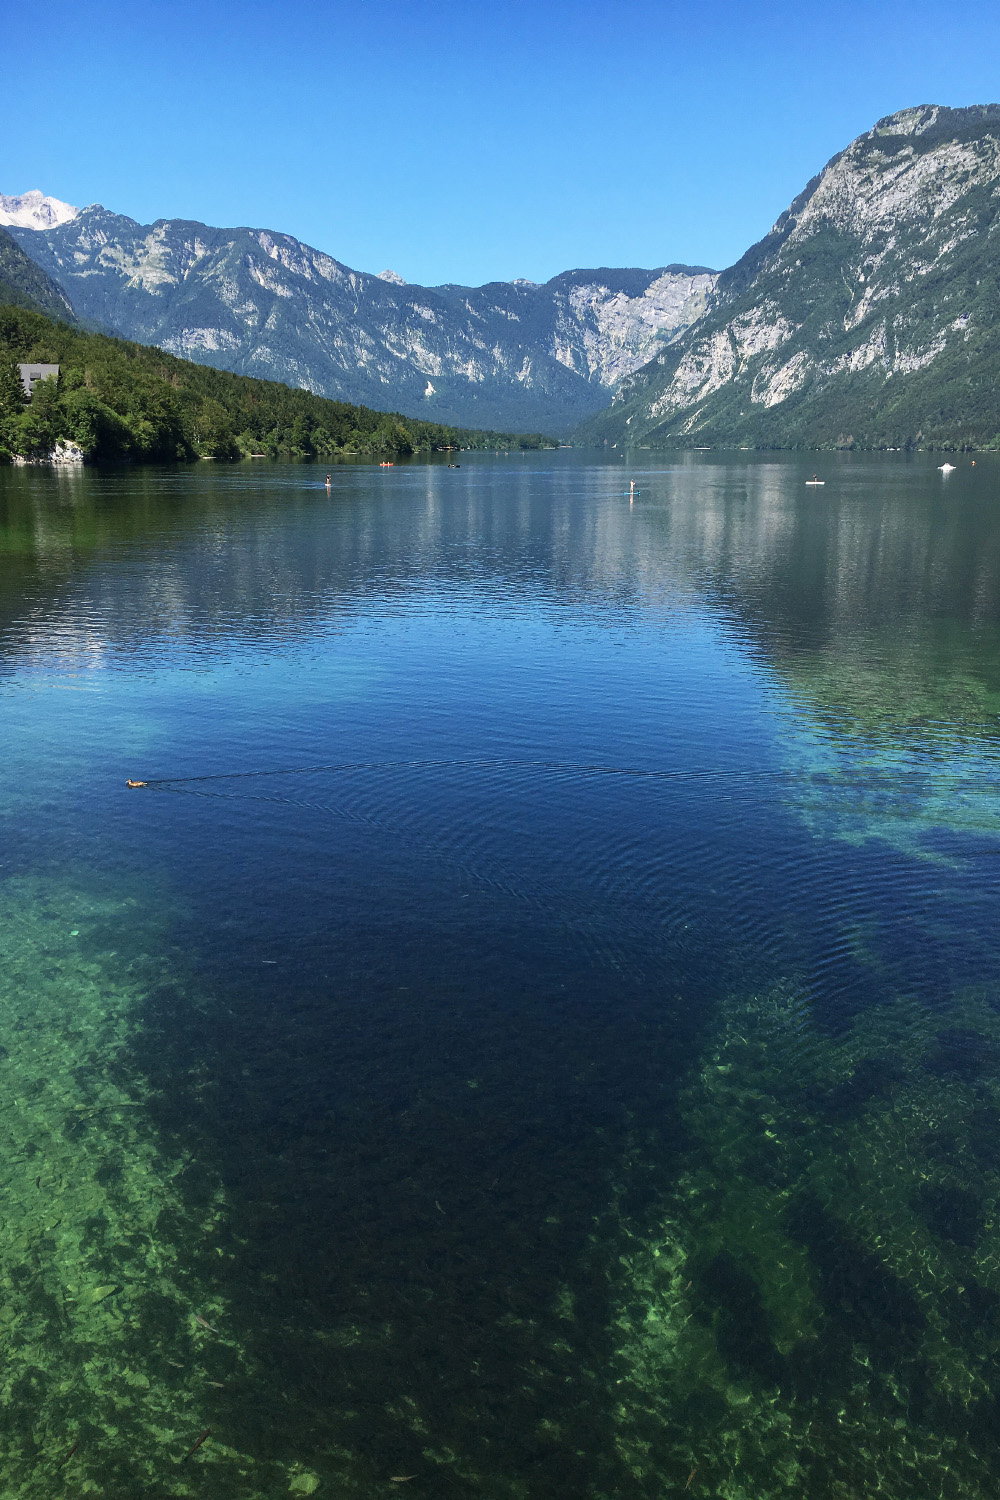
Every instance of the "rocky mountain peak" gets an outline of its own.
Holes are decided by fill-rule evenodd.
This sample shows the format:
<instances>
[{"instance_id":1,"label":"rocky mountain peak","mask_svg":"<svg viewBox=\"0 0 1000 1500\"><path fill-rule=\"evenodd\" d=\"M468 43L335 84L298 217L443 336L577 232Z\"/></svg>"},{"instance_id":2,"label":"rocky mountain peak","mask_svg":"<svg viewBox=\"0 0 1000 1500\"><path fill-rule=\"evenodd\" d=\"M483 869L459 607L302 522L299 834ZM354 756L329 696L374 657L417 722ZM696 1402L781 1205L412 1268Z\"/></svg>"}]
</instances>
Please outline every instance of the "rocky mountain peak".
<instances>
[{"instance_id":1,"label":"rocky mountain peak","mask_svg":"<svg viewBox=\"0 0 1000 1500\"><path fill-rule=\"evenodd\" d=\"M39 189L33 189L24 194L11 196L0 194L0 225L14 226L33 229L48 229L71 221L79 215L79 209L53 197L44 195Z\"/></svg>"},{"instance_id":2,"label":"rocky mountain peak","mask_svg":"<svg viewBox=\"0 0 1000 1500\"><path fill-rule=\"evenodd\" d=\"M391 269L387 268L377 273L378 279L397 286L405 286L408 284L403 277Z\"/></svg>"},{"instance_id":3,"label":"rocky mountain peak","mask_svg":"<svg viewBox=\"0 0 1000 1500\"><path fill-rule=\"evenodd\" d=\"M873 128L854 143L886 137L903 137L922 138L927 142L945 135L963 132L981 125L1000 124L1000 105L991 103L955 109L937 105L923 105L903 109L880 119Z\"/></svg>"},{"instance_id":4,"label":"rocky mountain peak","mask_svg":"<svg viewBox=\"0 0 1000 1500\"><path fill-rule=\"evenodd\" d=\"M619 380L611 413L594 420L592 430L610 439L672 444L898 446L926 443L943 434L951 441L992 441L1000 426L993 362L996 320L996 237L1000 232L1000 105L988 104L959 109L924 104L887 116L833 157L778 219L770 233L717 279L707 313L643 368Z\"/></svg>"}]
</instances>

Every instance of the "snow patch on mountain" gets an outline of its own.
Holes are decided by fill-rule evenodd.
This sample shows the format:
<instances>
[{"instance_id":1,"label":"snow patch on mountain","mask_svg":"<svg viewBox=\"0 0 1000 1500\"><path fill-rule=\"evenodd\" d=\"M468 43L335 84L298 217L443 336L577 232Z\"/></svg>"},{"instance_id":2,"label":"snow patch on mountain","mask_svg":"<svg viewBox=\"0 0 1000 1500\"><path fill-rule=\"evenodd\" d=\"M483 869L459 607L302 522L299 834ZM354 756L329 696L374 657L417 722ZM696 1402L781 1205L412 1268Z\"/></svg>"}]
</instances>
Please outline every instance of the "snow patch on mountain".
<instances>
[{"instance_id":1,"label":"snow patch on mountain","mask_svg":"<svg viewBox=\"0 0 1000 1500\"><path fill-rule=\"evenodd\" d=\"M77 217L81 210L53 197L44 195L37 188L24 194L11 196L0 194L0 225L44 230L71 221Z\"/></svg>"}]
</instances>

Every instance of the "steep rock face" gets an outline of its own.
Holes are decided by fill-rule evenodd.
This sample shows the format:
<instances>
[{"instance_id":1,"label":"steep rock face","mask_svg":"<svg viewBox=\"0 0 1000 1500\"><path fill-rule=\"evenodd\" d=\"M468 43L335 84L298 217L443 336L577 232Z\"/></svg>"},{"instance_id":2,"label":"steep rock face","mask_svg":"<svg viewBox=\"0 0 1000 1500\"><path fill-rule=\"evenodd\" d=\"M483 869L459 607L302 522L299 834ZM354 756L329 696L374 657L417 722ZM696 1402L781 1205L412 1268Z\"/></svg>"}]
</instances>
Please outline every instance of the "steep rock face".
<instances>
[{"instance_id":1,"label":"steep rock face","mask_svg":"<svg viewBox=\"0 0 1000 1500\"><path fill-rule=\"evenodd\" d=\"M585 426L587 437L652 444L871 446L992 441L1000 430L1000 365L994 344L1000 312L997 266L1000 237L1000 105L954 110L928 105L889 116L831 160L757 245L718 279L707 315L644 367L621 381L612 407Z\"/></svg>"},{"instance_id":2,"label":"steep rock face","mask_svg":"<svg viewBox=\"0 0 1000 1500\"><path fill-rule=\"evenodd\" d=\"M609 401L613 382L648 360L703 312L716 275L705 269L674 266L650 270L571 271L542 286L526 282L428 288L406 284L394 273L362 274L288 236L257 229L214 229L196 222L160 221L147 227L94 205L48 228L11 226L20 244L69 294L79 314L127 337L238 373L279 380L332 397L464 425L542 430L561 434Z\"/></svg>"},{"instance_id":3,"label":"steep rock face","mask_svg":"<svg viewBox=\"0 0 1000 1500\"><path fill-rule=\"evenodd\" d=\"M708 270L671 266L655 272L602 269L567 271L538 290L552 295L556 316L551 348L554 357L570 369L607 388L648 361L704 312L717 277Z\"/></svg>"}]
</instances>

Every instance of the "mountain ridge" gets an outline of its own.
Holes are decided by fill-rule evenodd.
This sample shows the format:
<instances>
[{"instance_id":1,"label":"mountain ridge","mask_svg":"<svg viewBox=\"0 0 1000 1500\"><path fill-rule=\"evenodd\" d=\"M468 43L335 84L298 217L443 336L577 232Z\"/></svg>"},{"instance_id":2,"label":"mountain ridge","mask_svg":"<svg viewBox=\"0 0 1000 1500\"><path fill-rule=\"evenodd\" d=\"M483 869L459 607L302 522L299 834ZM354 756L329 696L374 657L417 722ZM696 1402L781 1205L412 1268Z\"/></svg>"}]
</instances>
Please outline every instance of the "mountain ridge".
<instances>
[{"instance_id":1,"label":"mountain ridge","mask_svg":"<svg viewBox=\"0 0 1000 1500\"><path fill-rule=\"evenodd\" d=\"M198 362L425 419L468 426L544 430L560 436L609 401L615 383L665 346L704 310L716 273L704 267L629 268L563 272L542 285L522 281L424 287L385 275L360 272L286 234L251 227L217 228L193 220L161 219L148 226L94 204L51 226L10 224L7 231L66 293L81 319Z\"/></svg>"},{"instance_id":2,"label":"mountain ridge","mask_svg":"<svg viewBox=\"0 0 1000 1500\"><path fill-rule=\"evenodd\" d=\"M584 422L577 439L660 446L890 447L993 444L1000 433L997 360L993 352L1000 311L996 255L1000 232L1000 105L990 104L957 109L924 104L886 116L833 157L781 214L767 235L718 276L704 315L643 367L622 378L609 409Z\"/></svg>"}]
</instances>

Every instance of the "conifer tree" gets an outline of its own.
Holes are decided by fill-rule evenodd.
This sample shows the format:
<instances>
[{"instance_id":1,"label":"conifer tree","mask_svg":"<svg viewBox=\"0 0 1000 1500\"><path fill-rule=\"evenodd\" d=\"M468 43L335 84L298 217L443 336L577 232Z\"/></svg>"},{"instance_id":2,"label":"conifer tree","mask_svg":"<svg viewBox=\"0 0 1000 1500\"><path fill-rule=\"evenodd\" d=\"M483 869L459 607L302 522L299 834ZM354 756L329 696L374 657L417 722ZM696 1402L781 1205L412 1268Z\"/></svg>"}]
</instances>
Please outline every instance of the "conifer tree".
<instances>
[{"instance_id":1,"label":"conifer tree","mask_svg":"<svg viewBox=\"0 0 1000 1500\"><path fill-rule=\"evenodd\" d=\"M17 362L11 359L0 357L0 450L17 451L18 424L17 420L26 405L26 399Z\"/></svg>"},{"instance_id":2,"label":"conifer tree","mask_svg":"<svg viewBox=\"0 0 1000 1500\"><path fill-rule=\"evenodd\" d=\"M9 359L0 359L0 419L19 415L27 403L17 362Z\"/></svg>"}]
</instances>

